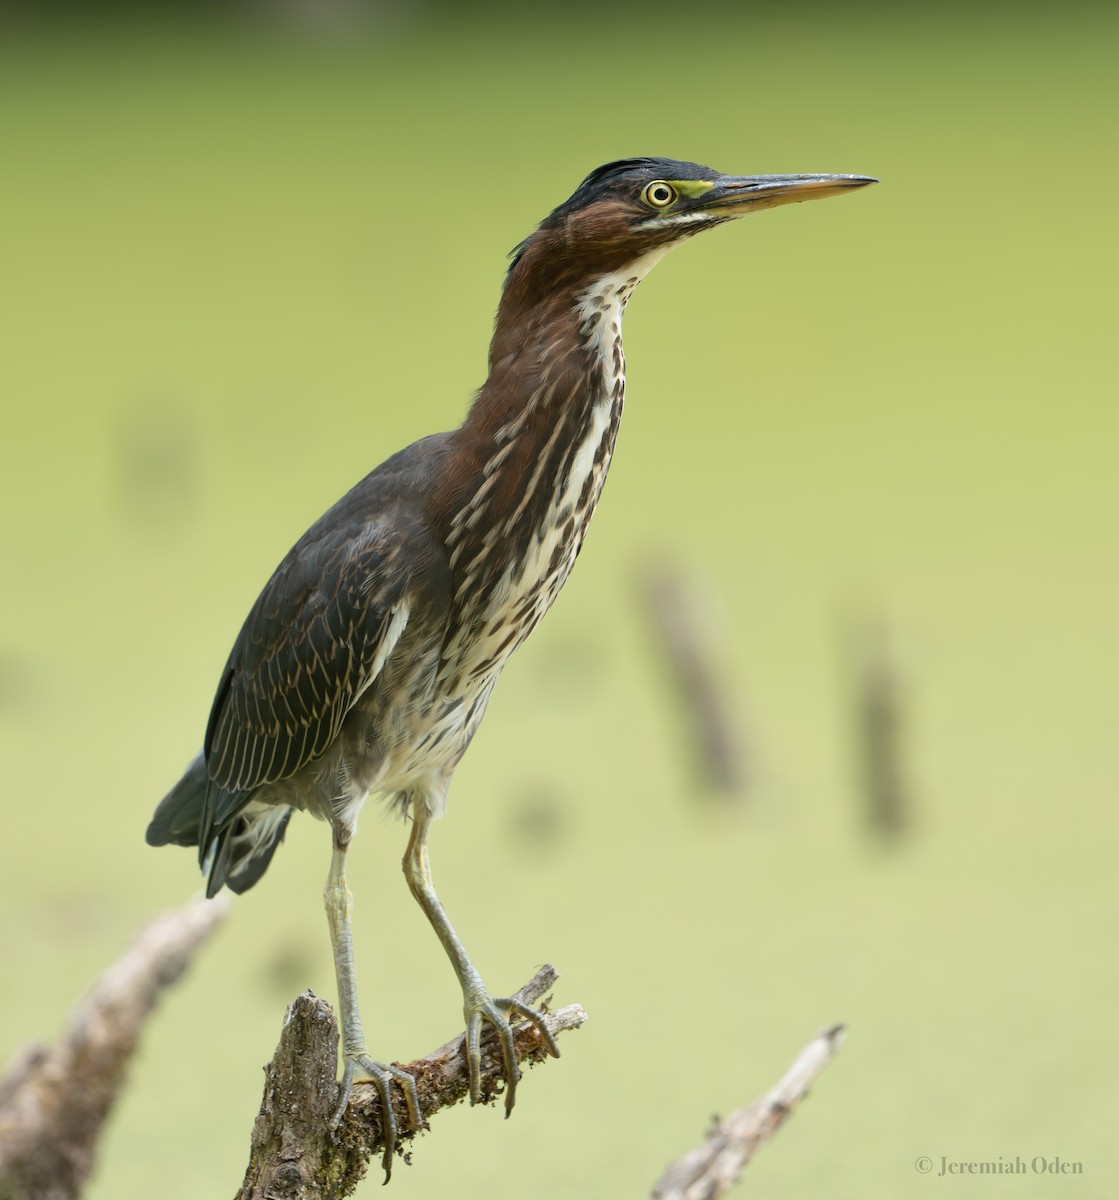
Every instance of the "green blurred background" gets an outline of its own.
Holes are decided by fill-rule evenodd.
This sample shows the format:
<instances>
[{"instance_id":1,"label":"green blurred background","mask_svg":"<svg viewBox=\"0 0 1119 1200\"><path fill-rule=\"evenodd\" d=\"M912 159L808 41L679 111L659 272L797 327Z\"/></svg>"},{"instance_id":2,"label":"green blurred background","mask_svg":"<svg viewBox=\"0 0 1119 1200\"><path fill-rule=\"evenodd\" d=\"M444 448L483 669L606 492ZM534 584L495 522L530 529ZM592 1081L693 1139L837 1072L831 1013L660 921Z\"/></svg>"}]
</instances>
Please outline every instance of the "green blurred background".
<instances>
[{"instance_id":1,"label":"green blurred background","mask_svg":"<svg viewBox=\"0 0 1119 1200\"><path fill-rule=\"evenodd\" d=\"M448 10L399 4L360 24L141 24L121 18L5 30L0 70L2 327L0 722L4 769L0 870L1 1058L31 1038L54 1039L75 999L145 920L199 888L190 854L143 846L148 813L198 745L224 655L258 589L298 533L354 481L401 444L456 422L480 380L506 252L598 162L635 153L692 158L731 172L832 171L876 174L881 186L842 201L788 208L697 239L656 268L626 315L630 398L612 476L582 561L560 603L506 674L433 838L434 867L446 902L492 989L514 989L545 959L564 972L556 1002L583 1002L592 1020L564 1042L564 1058L526 1079L514 1120L465 1108L442 1115L391 1184L395 1196L643 1195L666 1162L699 1140L707 1121L768 1087L817 1028L844 1019L851 1038L794 1122L750 1169L742 1191L774 1198L1116 1194L1116 886L1119 569L1116 565L1115 226L1118 19L1112 7L655 7ZM229 1195L240 1180L261 1081L287 1002L306 986L334 999L322 899L328 831L298 817L271 869L157 1013L103 1146L94 1200ZM398 873L405 829L371 803L352 860L359 973L373 1052L407 1060L451 1037L461 1017L453 976ZM729 802L700 782L639 582L651 564L673 563L705 598L725 689L735 705L749 787ZM860 768L857 630L869 621L887 628L902 738L895 747L907 825L892 838L868 831ZM917 1155L969 1160L1058 1155L1084 1164L1079 1177L923 1178Z\"/></svg>"}]
</instances>

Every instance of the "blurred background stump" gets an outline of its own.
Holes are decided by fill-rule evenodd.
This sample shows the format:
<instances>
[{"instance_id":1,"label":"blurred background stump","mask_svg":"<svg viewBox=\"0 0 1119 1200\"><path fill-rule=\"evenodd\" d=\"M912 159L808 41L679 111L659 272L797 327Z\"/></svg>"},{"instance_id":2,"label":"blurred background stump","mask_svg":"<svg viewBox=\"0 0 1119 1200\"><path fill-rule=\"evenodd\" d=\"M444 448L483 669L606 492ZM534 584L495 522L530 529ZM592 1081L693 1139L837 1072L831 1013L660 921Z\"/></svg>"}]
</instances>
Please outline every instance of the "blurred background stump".
<instances>
[{"instance_id":1,"label":"blurred background stump","mask_svg":"<svg viewBox=\"0 0 1119 1200\"><path fill-rule=\"evenodd\" d=\"M159 916L146 927L126 953L102 975L75 1010L64 1037L52 1048L33 1044L19 1054L0 1083L0 1195L6 1200L69 1200L80 1195L93 1166L96 1147L104 1122L118 1096L145 1021L164 990L178 979L229 908L227 902L199 900Z\"/></svg>"},{"instance_id":2,"label":"blurred background stump","mask_svg":"<svg viewBox=\"0 0 1119 1200\"><path fill-rule=\"evenodd\" d=\"M641 591L656 633L657 653L664 662L695 772L705 787L722 796L736 799L745 795L749 782L740 721L720 661L718 632L705 614L700 586L679 565L665 561L646 571L641 579Z\"/></svg>"}]
</instances>

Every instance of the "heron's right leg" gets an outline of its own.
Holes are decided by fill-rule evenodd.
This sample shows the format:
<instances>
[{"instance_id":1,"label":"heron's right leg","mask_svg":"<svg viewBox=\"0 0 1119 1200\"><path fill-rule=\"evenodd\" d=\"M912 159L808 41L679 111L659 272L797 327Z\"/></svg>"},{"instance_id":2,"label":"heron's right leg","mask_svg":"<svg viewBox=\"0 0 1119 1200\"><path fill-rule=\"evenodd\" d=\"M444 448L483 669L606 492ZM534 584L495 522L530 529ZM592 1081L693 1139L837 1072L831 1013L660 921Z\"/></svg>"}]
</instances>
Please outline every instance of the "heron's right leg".
<instances>
[{"instance_id":1,"label":"heron's right leg","mask_svg":"<svg viewBox=\"0 0 1119 1200\"><path fill-rule=\"evenodd\" d=\"M414 1077L399 1068L374 1061L367 1054L358 1002L351 928L352 897L345 880L345 862L352 829L341 822L332 822L333 846L331 866L324 892L324 898L332 943L338 991L344 1065L337 1104L331 1120L331 1128L338 1127L347 1104L357 1070L370 1077L377 1088L382 1105L384 1146L382 1165L389 1178L397 1133L397 1126L391 1101L391 1081L395 1078L404 1093L412 1129L420 1128L422 1121Z\"/></svg>"},{"instance_id":2,"label":"heron's right leg","mask_svg":"<svg viewBox=\"0 0 1119 1200\"><path fill-rule=\"evenodd\" d=\"M480 1034L483 1021L490 1023L496 1031L501 1045L506 1084L505 1099L506 1117L510 1115L515 1103L516 1087L521 1075L517 1060L511 1016L519 1016L537 1028L550 1055L559 1058L560 1052L542 1014L515 997L499 998L491 997L452 925L434 888L428 852L428 833L433 816L421 799L414 799L411 806L412 829L403 865L409 886L445 949L462 989L466 1027L465 1049L468 1068L471 1104L479 1103L482 1099Z\"/></svg>"}]
</instances>

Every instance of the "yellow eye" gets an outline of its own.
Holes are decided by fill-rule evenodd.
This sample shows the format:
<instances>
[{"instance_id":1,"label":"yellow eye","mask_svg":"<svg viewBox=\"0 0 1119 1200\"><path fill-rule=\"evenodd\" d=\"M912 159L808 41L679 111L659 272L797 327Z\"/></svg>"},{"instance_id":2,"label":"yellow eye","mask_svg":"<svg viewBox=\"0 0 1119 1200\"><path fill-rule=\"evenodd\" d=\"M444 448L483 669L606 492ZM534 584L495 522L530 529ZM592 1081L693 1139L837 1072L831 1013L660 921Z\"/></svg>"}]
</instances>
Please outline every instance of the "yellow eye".
<instances>
[{"instance_id":1,"label":"yellow eye","mask_svg":"<svg viewBox=\"0 0 1119 1200\"><path fill-rule=\"evenodd\" d=\"M661 209L668 207L677 199L678 193L669 183L662 181L654 181L646 186L642 194L643 201L652 208Z\"/></svg>"}]
</instances>

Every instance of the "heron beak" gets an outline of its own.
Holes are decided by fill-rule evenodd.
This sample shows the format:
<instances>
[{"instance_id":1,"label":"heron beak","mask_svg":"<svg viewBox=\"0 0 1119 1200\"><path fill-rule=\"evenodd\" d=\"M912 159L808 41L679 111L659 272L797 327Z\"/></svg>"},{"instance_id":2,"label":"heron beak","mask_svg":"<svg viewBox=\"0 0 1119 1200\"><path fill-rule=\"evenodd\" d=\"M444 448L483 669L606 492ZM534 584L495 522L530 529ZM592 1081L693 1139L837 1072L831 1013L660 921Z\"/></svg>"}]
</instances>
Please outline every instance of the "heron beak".
<instances>
[{"instance_id":1,"label":"heron beak","mask_svg":"<svg viewBox=\"0 0 1119 1200\"><path fill-rule=\"evenodd\" d=\"M721 177L712 188L702 196L699 208L723 216L739 216L751 212L786 204L836 195L877 182L875 178L857 175L762 175L750 177Z\"/></svg>"}]
</instances>

